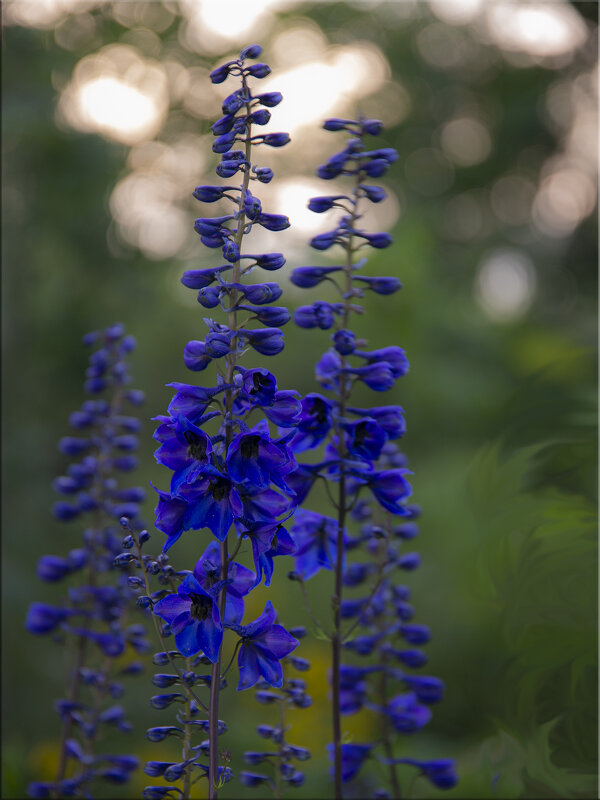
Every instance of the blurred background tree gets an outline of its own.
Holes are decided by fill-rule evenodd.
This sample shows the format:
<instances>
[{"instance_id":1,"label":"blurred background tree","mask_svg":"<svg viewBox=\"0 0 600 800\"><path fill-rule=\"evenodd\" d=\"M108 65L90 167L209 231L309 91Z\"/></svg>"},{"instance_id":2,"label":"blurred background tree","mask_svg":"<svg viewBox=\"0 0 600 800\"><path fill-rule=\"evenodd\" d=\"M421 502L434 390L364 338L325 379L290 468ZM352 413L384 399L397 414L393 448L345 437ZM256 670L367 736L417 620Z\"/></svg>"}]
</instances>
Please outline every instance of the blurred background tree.
<instances>
[{"instance_id":1,"label":"blurred background tree","mask_svg":"<svg viewBox=\"0 0 600 800\"><path fill-rule=\"evenodd\" d=\"M132 363L135 380L149 395L141 480L163 486L166 478L153 462L150 417L163 413L170 396L166 382L185 379L182 345L202 332L201 311L178 281L184 268L211 264L193 232L193 186L212 180L211 124L226 90L207 81L210 68L253 40L261 42L273 71L272 86L285 94L269 130L290 130L294 143L271 159L277 176L264 208L289 215L293 225L276 242L292 267L313 261L305 242L328 223L305 209L308 197L324 191L311 172L336 146L318 127L325 116L362 113L384 120L386 144L397 148L401 158L388 177L389 200L376 208L378 229L392 229L396 244L372 260L373 274L399 275L406 288L390 302L369 297L362 330L374 347L395 343L405 347L413 368L389 401L404 405L409 427L404 443L414 474L415 499L425 508L419 546L425 565L411 582L419 619L434 629L430 663L447 684L447 698L418 742L399 742L398 755L457 757L462 781L449 797L597 797L595 516L597 3L460 0L327 2L216 0L118 1L98 0L9 0L3 4L3 287L4 291L3 798L22 797L28 781L52 776L58 728L51 705L64 686L62 654L22 629L28 602L52 595L35 577L36 559L45 552L63 553L78 540L77 525L69 535L51 516L51 481L65 466L55 443L66 431L67 414L79 404L85 357L81 334L120 320L140 342ZM308 677L316 705L298 714L294 740L316 751L298 797L331 797L331 786L319 747L327 741L326 643L309 638L300 652L314 662ZM281 386L313 391L313 370L324 338L286 327L287 350L277 359ZM142 734L157 718L149 708L150 677L134 691L137 752L142 759L158 757ZM275 604L289 625L303 622L295 586L285 581L285 567L274 582ZM233 725L226 744L235 754L257 745L253 729ZM178 544L177 563L191 568L205 540L191 534ZM363 739L378 735L368 713L348 719L348 733ZM305 302L281 272L289 306ZM313 592L325 604L330 581L325 574ZM250 693L240 698L246 715L259 716ZM413 797L432 796L418 780L410 789ZM257 591L249 617L268 595ZM233 782L222 796L240 795Z\"/></svg>"}]
</instances>

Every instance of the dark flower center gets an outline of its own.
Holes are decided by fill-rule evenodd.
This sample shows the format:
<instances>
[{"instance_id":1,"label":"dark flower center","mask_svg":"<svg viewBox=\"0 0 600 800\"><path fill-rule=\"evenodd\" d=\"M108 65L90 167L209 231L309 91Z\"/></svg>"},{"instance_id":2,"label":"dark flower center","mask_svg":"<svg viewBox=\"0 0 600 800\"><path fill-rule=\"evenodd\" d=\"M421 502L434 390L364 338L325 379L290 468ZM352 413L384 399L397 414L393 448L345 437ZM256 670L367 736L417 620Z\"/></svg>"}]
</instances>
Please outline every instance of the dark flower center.
<instances>
[{"instance_id":1,"label":"dark flower center","mask_svg":"<svg viewBox=\"0 0 600 800\"><path fill-rule=\"evenodd\" d=\"M361 423L354 427L354 442L355 446L359 446L363 445L367 436L367 428L365 424Z\"/></svg>"},{"instance_id":2,"label":"dark flower center","mask_svg":"<svg viewBox=\"0 0 600 800\"><path fill-rule=\"evenodd\" d=\"M229 483L226 479L220 478L216 478L210 482L209 490L214 500L218 502L222 500L228 496L230 487Z\"/></svg>"},{"instance_id":3,"label":"dark flower center","mask_svg":"<svg viewBox=\"0 0 600 800\"><path fill-rule=\"evenodd\" d=\"M268 387L270 382L267 377L259 373L254 373L252 377L255 392Z\"/></svg>"},{"instance_id":4,"label":"dark flower center","mask_svg":"<svg viewBox=\"0 0 600 800\"><path fill-rule=\"evenodd\" d=\"M209 586L213 586L219 579L219 571L216 569L211 569L205 573L206 582Z\"/></svg>"},{"instance_id":5,"label":"dark flower center","mask_svg":"<svg viewBox=\"0 0 600 800\"><path fill-rule=\"evenodd\" d=\"M187 430L184 434L184 437L189 444L187 456L193 458L196 460L204 460L206 456L207 443L205 439L196 436Z\"/></svg>"},{"instance_id":6,"label":"dark flower center","mask_svg":"<svg viewBox=\"0 0 600 800\"><path fill-rule=\"evenodd\" d=\"M194 620L203 621L207 619L212 609L212 602L209 597L203 595L191 594L190 597L192 601L190 609L190 615Z\"/></svg>"},{"instance_id":7,"label":"dark flower center","mask_svg":"<svg viewBox=\"0 0 600 800\"><path fill-rule=\"evenodd\" d=\"M253 435L244 437L240 449L241 455L243 459L257 459L259 454L259 449L260 437Z\"/></svg>"},{"instance_id":8,"label":"dark flower center","mask_svg":"<svg viewBox=\"0 0 600 800\"><path fill-rule=\"evenodd\" d=\"M318 399L312 399L310 407L310 414L319 425L327 421L328 417L326 404L322 400Z\"/></svg>"}]
</instances>

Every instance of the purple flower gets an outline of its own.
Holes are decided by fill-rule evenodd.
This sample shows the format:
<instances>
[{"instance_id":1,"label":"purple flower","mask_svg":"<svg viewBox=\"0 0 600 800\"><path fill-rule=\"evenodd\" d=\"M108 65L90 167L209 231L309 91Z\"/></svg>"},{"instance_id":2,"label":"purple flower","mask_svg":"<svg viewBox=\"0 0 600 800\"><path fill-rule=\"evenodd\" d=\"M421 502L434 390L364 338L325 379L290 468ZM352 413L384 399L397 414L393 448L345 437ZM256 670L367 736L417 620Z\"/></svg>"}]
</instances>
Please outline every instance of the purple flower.
<instances>
[{"instance_id":1,"label":"purple flower","mask_svg":"<svg viewBox=\"0 0 600 800\"><path fill-rule=\"evenodd\" d=\"M201 651L213 663L217 661L222 640L223 632L218 607L215 598L215 586L209 592L204 589L194 575L188 575L179 586L176 594L169 594L154 606L154 613L170 625L171 630L175 635L175 643L179 651L185 656L192 656Z\"/></svg>"},{"instance_id":2,"label":"purple flower","mask_svg":"<svg viewBox=\"0 0 600 800\"><path fill-rule=\"evenodd\" d=\"M283 675L280 661L297 647L299 642L280 625L275 624L276 613L270 601L268 601L262 615L249 625L236 627L236 632L241 636L241 644L238 657L239 677L238 690L246 689L256 684L261 677L270 685L274 687L282 687Z\"/></svg>"},{"instance_id":3,"label":"purple flower","mask_svg":"<svg viewBox=\"0 0 600 800\"><path fill-rule=\"evenodd\" d=\"M379 456L383 446L387 440L387 436L383 428L373 419L367 417L356 422L348 423L344 424L346 446L349 453L367 461L375 461Z\"/></svg>"},{"instance_id":4,"label":"purple flower","mask_svg":"<svg viewBox=\"0 0 600 800\"><path fill-rule=\"evenodd\" d=\"M291 452L283 441L271 440L267 424L263 421L249 431L238 435L232 442L227 453L227 469L230 476L236 483L248 482L259 488L268 487L272 482L285 491L291 491L285 482L284 477L296 467L296 462Z\"/></svg>"},{"instance_id":5,"label":"purple flower","mask_svg":"<svg viewBox=\"0 0 600 800\"><path fill-rule=\"evenodd\" d=\"M390 700L385 708L385 712L390 718L395 728L398 732L407 734L412 733L422 728L430 721L432 714L428 708L419 704L416 694L412 692L405 694L401 694L396 696Z\"/></svg>"},{"instance_id":6,"label":"purple flower","mask_svg":"<svg viewBox=\"0 0 600 800\"><path fill-rule=\"evenodd\" d=\"M296 426L296 432L289 442L289 448L296 453L311 449L320 444L330 431L332 424L332 402L322 395L317 393L308 393L301 399L301 416Z\"/></svg>"},{"instance_id":7,"label":"purple flower","mask_svg":"<svg viewBox=\"0 0 600 800\"><path fill-rule=\"evenodd\" d=\"M439 759L428 761L421 761L414 759L406 758L387 760L383 763L390 764L408 764L418 768L425 777L436 787L442 789L449 789L454 787L458 782L458 776L456 770L456 765L454 759Z\"/></svg>"},{"instance_id":8,"label":"purple flower","mask_svg":"<svg viewBox=\"0 0 600 800\"><path fill-rule=\"evenodd\" d=\"M315 512L301 509L296 514L291 531L292 537L296 543L295 564L296 571L304 580L308 580L322 568L333 569L337 561L337 545L338 525L337 520ZM346 539L347 534L343 532Z\"/></svg>"},{"instance_id":9,"label":"purple flower","mask_svg":"<svg viewBox=\"0 0 600 800\"><path fill-rule=\"evenodd\" d=\"M255 585L255 574L244 566L236 562L230 562L228 566L226 603L224 617L224 622L237 624L241 622L244 612L244 603L243 598ZM197 562L193 573L195 578L202 587L208 592L219 582L221 564L219 543L212 541Z\"/></svg>"},{"instance_id":10,"label":"purple flower","mask_svg":"<svg viewBox=\"0 0 600 800\"><path fill-rule=\"evenodd\" d=\"M367 473L361 472L357 477L360 483L366 484L382 507L394 514L406 516L408 515L402 503L412 494L412 488L404 476L410 474L409 470L402 468L377 471Z\"/></svg>"},{"instance_id":11,"label":"purple flower","mask_svg":"<svg viewBox=\"0 0 600 800\"><path fill-rule=\"evenodd\" d=\"M161 443L154 455L158 463L166 466L176 472L187 468L195 461L207 464L212 448L211 440L201 429L181 413L174 417L156 417L161 423L152 437Z\"/></svg>"},{"instance_id":12,"label":"purple flower","mask_svg":"<svg viewBox=\"0 0 600 800\"><path fill-rule=\"evenodd\" d=\"M356 744L345 743L340 745L341 749L342 771L342 781L347 782L353 779L359 772L365 760L370 754L374 746L373 744ZM327 745L328 757L330 761L334 762L334 745L331 743Z\"/></svg>"},{"instance_id":13,"label":"purple flower","mask_svg":"<svg viewBox=\"0 0 600 800\"><path fill-rule=\"evenodd\" d=\"M206 527L221 541L225 539L234 518L242 516L242 508L240 496L229 477L211 465L194 462L191 466L173 476L171 493L187 503L183 525L183 530L199 530Z\"/></svg>"}]
</instances>

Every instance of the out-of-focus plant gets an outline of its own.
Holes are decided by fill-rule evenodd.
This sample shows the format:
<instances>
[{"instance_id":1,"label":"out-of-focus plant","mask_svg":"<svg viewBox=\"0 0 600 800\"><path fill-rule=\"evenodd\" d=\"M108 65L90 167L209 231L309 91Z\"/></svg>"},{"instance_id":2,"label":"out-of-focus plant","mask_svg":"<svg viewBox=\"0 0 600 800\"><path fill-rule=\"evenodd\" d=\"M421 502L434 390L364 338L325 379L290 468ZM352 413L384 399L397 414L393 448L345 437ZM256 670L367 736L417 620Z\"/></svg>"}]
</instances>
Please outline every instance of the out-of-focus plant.
<instances>
[{"instance_id":1,"label":"out-of-focus plant","mask_svg":"<svg viewBox=\"0 0 600 800\"><path fill-rule=\"evenodd\" d=\"M81 546L71 549L66 556L46 555L38 560L37 575L49 583L70 579L72 584L60 606L37 601L28 608L26 630L37 635L48 635L68 648L70 666L66 696L54 703L62 724L56 780L32 782L27 789L31 797L90 796L99 778L117 784L126 783L139 763L135 756L98 753L100 730L111 725L122 731L132 730L121 704L110 704L124 695L124 687L118 678L140 674L143 665L136 660L123 667L120 657L127 652L147 653L150 647L144 626L131 620L132 603L126 576L115 568L114 559L119 550L118 519L126 513L137 531L143 526L137 515L146 492L140 487L120 488L116 475L136 469L140 420L126 414L128 405L139 406L144 400L142 392L131 388L127 356L137 346L134 337L125 334L124 326L120 324L84 336L84 344L97 347L90 357L83 389L93 397L70 415L69 424L80 436L64 436L59 443L60 453L82 459L69 465L66 474L55 479L53 488L66 499L55 502L54 515L63 522L77 521L85 524Z\"/></svg>"}]
</instances>

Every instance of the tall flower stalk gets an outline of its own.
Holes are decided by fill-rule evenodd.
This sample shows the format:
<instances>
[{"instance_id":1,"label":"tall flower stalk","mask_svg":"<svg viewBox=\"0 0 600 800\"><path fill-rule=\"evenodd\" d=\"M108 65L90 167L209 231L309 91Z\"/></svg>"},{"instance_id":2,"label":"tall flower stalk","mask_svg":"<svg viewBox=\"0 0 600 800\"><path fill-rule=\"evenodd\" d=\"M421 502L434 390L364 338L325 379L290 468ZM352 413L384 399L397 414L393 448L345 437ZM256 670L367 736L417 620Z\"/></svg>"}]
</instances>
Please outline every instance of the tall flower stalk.
<instances>
[{"instance_id":1,"label":"tall flower stalk","mask_svg":"<svg viewBox=\"0 0 600 800\"><path fill-rule=\"evenodd\" d=\"M60 521L84 523L83 540L65 556L45 555L38 560L37 573L42 580L52 583L80 576L69 588L64 600L59 606L35 601L28 610L26 626L32 634L49 635L69 646L72 665L69 673L66 697L55 703L62 726L56 775L54 782L36 782L29 785L28 792L33 797L90 796L98 779L124 784L137 766L137 758L126 755L104 755L97 752L98 733L103 726L112 726L124 731L132 730L121 704L112 702L125 694L119 677L138 674L143 666L138 660L120 668L118 659L128 650L143 654L150 649L144 627L130 618L132 606L126 575L114 570L114 558L120 548L118 519L126 513L137 531L142 525L138 518L140 504L146 493L139 487L122 488L118 485L117 474L136 468L137 434L141 426L138 418L127 415L128 405L139 406L143 401L143 393L127 388L131 380L126 359L136 345L134 338L126 335L121 324L84 336L84 344L97 347L90 357L84 389L92 397L70 416L69 423L79 436L64 436L59 443L60 453L77 458L54 483L55 490L64 498L54 504L54 514Z\"/></svg>"},{"instance_id":2,"label":"tall flower stalk","mask_svg":"<svg viewBox=\"0 0 600 800\"><path fill-rule=\"evenodd\" d=\"M184 362L190 370L199 372L216 362L216 383L209 387L174 382L175 394L156 432L158 461L173 471L169 492L160 491L155 524L167 537L163 550L168 550L186 530L207 530L217 539L210 542L192 574L187 575L174 592L153 603L153 610L174 634L177 651L188 659L200 653L212 664L207 708L209 797L216 798L219 780L219 700L224 670L222 662L224 632L237 634L235 649L239 671L238 689L250 688L261 678L274 687L282 686L281 660L299 643L276 622L276 613L270 602L256 621L243 625L244 595L264 579L268 586L275 556L291 553L293 544L283 525L296 506L295 494L285 479L297 466L287 442L293 432L274 437L268 423L292 430L300 414L298 392L279 390L274 375L264 368L247 368L238 362L248 347L265 356L278 354L284 347L282 327L292 317L286 308L269 305L280 297L281 289L275 282L253 283L246 279L256 268L274 272L286 263L282 253L246 254L245 241L255 225L277 232L290 226L286 216L264 212L252 186L272 181L272 169L252 163L256 146L281 147L290 140L286 133L254 133L254 127L268 124L271 108L282 101L280 92L253 93L250 82L266 77L271 69L264 63L247 64L262 53L259 45L246 47L238 57L211 72L212 83L220 84L230 77L238 78L240 86L223 100L223 116L211 127L216 137L212 149L222 157L215 172L230 183L197 187L193 196L202 203L225 202L230 213L197 219L194 226L205 246L222 251L224 265L186 271L181 281L198 292L198 303L205 309L222 308L226 322L203 318L208 330L204 340L191 340L184 349ZM243 592L236 582L243 568L234 561L245 540L251 547L256 571ZM248 415L259 412L264 418L249 427Z\"/></svg>"},{"instance_id":3,"label":"tall flower stalk","mask_svg":"<svg viewBox=\"0 0 600 800\"><path fill-rule=\"evenodd\" d=\"M396 405L359 408L351 400L357 382L378 393L389 390L409 369L404 351L395 345L366 351L367 344L351 328L353 315L364 311L356 302L368 291L388 296L402 287L397 277L371 277L361 273L367 261L361 257L365 248L384 249L393 242L388 232L370 233L359 227L365 202L380 203L386 192L369 181L382 176L398 156L392 148L367 149L366 137L382 133L380 121L361 118L357 120L331 119L323 124L327 131L347 131L351 137L343 149L316 170L321 179L350 178L349 193L315 197L310 200L309 209L320 214L335 208L343 213L334 229L311 239L311 247L323 252L337 245L344 255L336 266L310 266L295 268L290 279L299 287L312 288L325 281L335 284L341 301L332 303L318 301L296 310L295 321L300 327L330 330L333 347L317 362L316 378L328 395L312 393L303 398L301 420L289 446L297 453L324 445L323 461L299 466L290 482L303 502L317 479L322 478L336 514L331 517L303 509L297 514L291 532L297 544L295 572L290 576L300 582L306 598L304 583L321 568L334 570L332 629L326 632L331 642L332 729L333 741L328 751L333 764L335 798L343 797L343 784L356 776L365 760L382 744L394 797L401 796L389 728L407 706L417 729L431 716L425 704L441 698L441 683L434 678L412 679L388 664L394 653L388 638L397 634L410 639L404 588L396 585L390 574L397 568L412 569L419 564L415 554L400 555L394 543L395 529L391 521L396 517L413 518L415 511L406 503L411 493L406 463L393 442L405 432L403 409ZM341 715L357 711L366 706L383 713L382 740L363 744L343 742ZM342 654L347 650L363 656L376 654L375 664L367 668L343 664ZM363 527L357 537L350 536L347 525L371 518L371 503L380 509L381 523ZM346 600L344 587L362 584L370 576L374 581L366 597ZM404 681L415 691L390 699L388 695L392 679ZM369 561L348 563L346 554L366 543ZM425 662L418 654L412 657L412 667ZM367 636L358 635L357 627L367 628ZM389 796L384 788L378 796Z\"/></svg>"}]
</instances>

